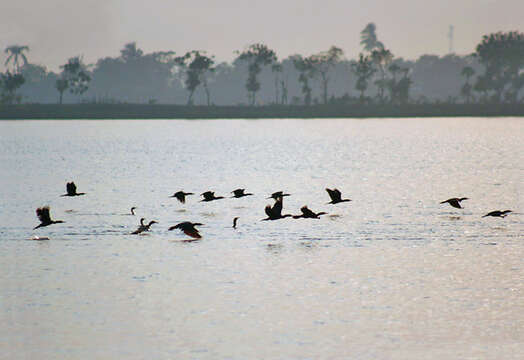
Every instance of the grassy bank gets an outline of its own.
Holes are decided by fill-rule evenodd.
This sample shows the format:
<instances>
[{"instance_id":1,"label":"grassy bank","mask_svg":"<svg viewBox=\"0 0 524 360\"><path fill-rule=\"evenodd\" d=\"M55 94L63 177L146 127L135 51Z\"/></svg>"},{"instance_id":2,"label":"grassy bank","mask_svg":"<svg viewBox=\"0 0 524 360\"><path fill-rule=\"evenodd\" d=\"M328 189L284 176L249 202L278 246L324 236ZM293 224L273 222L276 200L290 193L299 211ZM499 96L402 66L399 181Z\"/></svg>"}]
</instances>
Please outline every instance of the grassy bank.
<instances>
[{"instance_id":1,"label":"grassy bank","mask_svg":"<svg viewBox=\"0 0 524 360\"><path fill-rule=\"evenodd\" d=\"M379 117L488 117L511 116L524 116L524 104L412 104L400 106L386 105L326 105L304 106L258 106L254 107L242 106L201 106L130 104L23 104L19 105L0 105L0 120L49 119L220 119L224 118L233 119L301 118L356 118Z\"/></svg>"}]
</instances>

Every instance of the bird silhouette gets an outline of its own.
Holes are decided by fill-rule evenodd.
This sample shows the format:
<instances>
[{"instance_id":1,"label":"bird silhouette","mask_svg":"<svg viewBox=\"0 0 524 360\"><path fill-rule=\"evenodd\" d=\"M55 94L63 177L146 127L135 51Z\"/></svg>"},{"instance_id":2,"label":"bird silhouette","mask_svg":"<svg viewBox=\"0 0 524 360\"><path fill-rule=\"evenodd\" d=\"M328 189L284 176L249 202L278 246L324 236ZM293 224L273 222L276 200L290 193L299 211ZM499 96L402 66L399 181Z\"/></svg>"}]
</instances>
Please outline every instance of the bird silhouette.
<instances>
[{"instance_id":1,"label":"bird silhouette","mask_svg":"<svg viewBox=\"0 0 524 360\"><path fill-rule=\"evenodd\" d=\"M170 231L175 229L179 229L185 233L187 235L197 239L202 237L201 236L195 226L200 226L204 224L198 223L194 223L187 221L185 221L173 226L168 229Z\"/></svg>"},{"instance_id":2,"label":"bird silhouette","mask_svg":"<svg viewBox=\"0 0 524 360\"><path fill-rule=\"evenodd\" d=\"M179 202L184 203L185 203L185 197L188 195L192 195L194 194L189 192L187 193L183 191L179 191L175 193L170 197L175 197Z\"/></svg>"},{"instance_id":3,"label":"bird silhouette","mask_svg":"<svg viewBox=\"0 0 524 360\"><path fill-rule=\"evenodd\" d=\"M230 192L234 194L233 197L236 198L240 198L245 196L254 195L251 193L245 193L245 189L237 189Z\"/></svg>"},{"instance_id":4,"label":"bird silhouette","mask_svg":"<svg viewBox=\"0 0 524 360\"><path fill-rule=\"evenodd\" d=\"M320 216L328 213L324 212L315 213L308 208L307 206L303 206L300 210L301 210L302 214L293 216L294 219L303 218L310 218L319 219Z\"/></svg>"},{"instance_id":5,"label":"bird silhouette","mask_svg":"<svg viewBox=\"0 0 524 360\"><path fill-rule=\"evenodd\" d=\"M236 229L238 218L239 220L239 217L235 217L233 220L233 226L231 226L235 229Z\"/></svg>"},{"instance_id":6,"label":"bird silhouette","mask_svg":"<svg viewBox=\"0 0 524 360\"><path fill-rule=\"evenodd\" d=\"M270 195L267 199L273 198L273 199L277 200L279 197L290 196L290 194L283 193L283 191L277 191Z\"/></svg>"},{"instance_id":7,"label":"bird silhouette","mask_svg":"<svg viewBox=\"0 0 524 360\"><path fill-rule=\"evenodd\" d=\"M281 214L283 206L283 199L282 197L278 197L275 202L273 206L267 205L265 208L265 213L266 213L268 217L261 220L276 220L288 217L292 217L292 215L290 214L283 215Z\"/></svg>"},{"instance_id":8,"label":"bird silhouette","mask_svg":"<svg viewBox=\"0 0 524 360\"><path fill-rule=\"evenodd\" d=\"M136 208L137 207L133 207L130 209L131 215L135 215L134 211Z\"/></svg>"},{"instance_id":9,"label":"bird silhouette","mask_svg":"<svg viewBox=\"0 0 524 360\"><path fill-rule=\"evenodd\" d=\"M512 212L512 210L503 210L505 211L495 210L497 211L492 211L481 217L485 217L489 216L494 217L499 217L503 218L507 216L508 214Z\"/></svg>"},{"instance_id":10,"label":"bird silhouette","mask_svg":"<svg viewBox=\"0 0 524 360\"><path fill-rule=\"evenodd\" d=\"M201 201L202 202L207 202L220 199L222 199L225 197L219 196L217 197L215 196L213 191L207 191L203 193L200 195L204 197L203 198Z\"/></svg>"},{"instance_id":11,"label":"bird silhouette","mask_svg":"<svg viewBox=\"0 0 524 360\"><path fill-rule=\"evenodd\" d=\"M60 196L76 196L85 195L85 193L77 193L76 190L77 188L74 182L68 182L66 185L66 189L67 193Z\"/></svg>"},{"instance_id":12,"label":"bird silhouette","mask_svg":"<svg viewBox=\"0 0 524 360\"><path fill-rule=\"evenodd\" d=\"M440 204L449 203L449 205L450 205L456 208L463 208L460 203L460 202L464 200L468 200L467 196L462 198L451 198L447 200L440 202Z\"/></svg>"},{"instance_id":13,"label":"bird silhouette","mask_svg":"<svg viewBox=\"0 0 524 360\"><path fill-rule=\"evenodd\" d=\"M332 189L326 188L325 190L327 191L330 198L331 198L331 202L327 203L330 204L336 204L342 202L348 202L352 200L348 199L342 199L341 196L341 192L337 189Z\"/></svg>"},{"instance_id":14,"label":"bird silhouette","mask_svg":"<svg viewBox=\"0 0 524 360\"><path fill-rule=\"evenodd\" d=\"M141 218L139 227L133 232L130 234L139 234L146 231L149 231L152 224L157 223L157 222L153 220L148 223L149 224L144 224L144 222L145 218Z\"/></svg>"},{"instance_id":15,"label":"bird silhouette","mask_svg":"<svg viewBox=\"0 0 524 360\"><path fill-rule=\"evenodd\" d=\"M39 208L36 209L36 214L39 219L41 223L32 230L34 230L38 228L47 226L53 224L60 223L64 223L64 221L60 220L51 220L50 213L50 209L47 205L43 207Z\"/></svg>"}]
</instances>

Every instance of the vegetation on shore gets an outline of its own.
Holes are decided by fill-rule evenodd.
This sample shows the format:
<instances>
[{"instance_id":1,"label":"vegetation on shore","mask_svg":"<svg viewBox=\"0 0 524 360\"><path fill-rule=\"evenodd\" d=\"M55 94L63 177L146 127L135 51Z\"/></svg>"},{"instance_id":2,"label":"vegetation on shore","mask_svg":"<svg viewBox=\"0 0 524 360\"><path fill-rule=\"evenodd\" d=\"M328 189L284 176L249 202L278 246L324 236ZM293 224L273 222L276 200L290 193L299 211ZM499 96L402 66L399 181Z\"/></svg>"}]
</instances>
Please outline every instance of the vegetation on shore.
<instances>
[{"instance_id":1,"label":"vegetation on shore","mask_svg":"<svg viewBox=\"0 0 524 360\"><path fill-rule=\"evenodd\" d=\"M314 114L380 114L387 109L393 117L397 113L421 113L431 112L436 116L452 108L460 114L472 104L490 105L484 110L493 109L505 110L495 105L505 104L516 110L524 101L524 34L516 31L495 33L484 36L472 54L463 56L450 54L443 57L424 55L414 62L397 57L378 39L375 25L371 22L361 32L362 51L353 59L347 59L340 47L332 46L327 50L306 56L298 54L279 60L276 53L265 44L255 43L236 53L237 57L232 63L217 63L214 57L201 50L194 50L177 57L174 51L160 51L146 54L133 43L126 44L118 57L108 57L98 60L96 64L85 64L80 56L71 57L60 68L60 74L49 71L43 66L30 63L26 55L30 50L27 46L13 45L5 48L7 72L0 74L0 104L8 105L25 104L86 104L73 109L113 109L104 116L113 117L114 109L129 109L128 104L185 104L189 106L206 105L214 109L185 109L180 107L178 111L187 114L211 114L219 108L221 113L241 114L254 112L281 114L276 117L297 113ZM4 107L2 111L21 111L28 108L43 110L47 107ZM166 107L153 107L152 115L163 112ZM53 113L74 114L70 107ZM87 104L105 105L93 108ZM135 109L150 109L144 105ZM414 111L405 109L428 109Z\"/></svg>"}]
</instances>

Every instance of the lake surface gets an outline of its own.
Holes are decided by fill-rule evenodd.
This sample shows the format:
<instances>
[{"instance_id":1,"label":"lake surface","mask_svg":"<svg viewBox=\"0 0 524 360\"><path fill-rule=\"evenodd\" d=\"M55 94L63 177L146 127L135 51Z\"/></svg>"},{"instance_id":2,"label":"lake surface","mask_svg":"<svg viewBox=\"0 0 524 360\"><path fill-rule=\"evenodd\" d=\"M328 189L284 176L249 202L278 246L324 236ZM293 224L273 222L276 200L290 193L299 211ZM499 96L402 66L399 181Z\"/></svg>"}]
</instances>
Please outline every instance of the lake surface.
<instances>
[{"instance_id":1,"label":"lake surface","mask_svg":"<svg viewBox=\"0 0 524 360\"><path fill-rule=\"evenodd\" d=\"M140 121L0 121L0 359L25 359L521 359L524 352L524 118L451 118L443 119ZM301 206L329 213L319 219L291 219L262 221L269 194L280 189L293 194L284 200L284 213L298 214ZM189 237L178 231L167 231L170 226L185 220L203 223L200 241L185 242ZM66 222L32 230L39 223L34 209L49 204L52 217ZM330 206L325 187L338 189L353 201ZM145 236L132 235L141 217L158 221ZM210 189L227 198L205 204L198 194ZM196 193L183 204L168 196L181 189ZM439 202L451 197L468 197L460 210ZM85 196L60 197L71 180ZM513 209L507 218L481 218L487 211ZM229 198L235 188L244 188L255 195L238 199ZM238 229L232 229L232 218L239 216ZM130 207L137 206L136 216L128 215ZM34 241L35 236L50 238L46 241Z\"/></svg>"}]
</instances>

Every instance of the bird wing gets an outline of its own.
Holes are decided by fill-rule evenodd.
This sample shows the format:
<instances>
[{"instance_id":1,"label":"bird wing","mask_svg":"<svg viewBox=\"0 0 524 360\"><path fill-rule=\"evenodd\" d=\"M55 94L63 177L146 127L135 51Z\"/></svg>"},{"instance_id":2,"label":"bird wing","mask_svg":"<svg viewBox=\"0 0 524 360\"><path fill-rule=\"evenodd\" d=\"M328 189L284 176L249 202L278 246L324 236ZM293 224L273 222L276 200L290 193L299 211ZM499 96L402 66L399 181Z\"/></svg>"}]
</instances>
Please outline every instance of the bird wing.
<instances>
[{"instance_id":1,"label":"bird wing","mask_svg":"<svg viewBox=\"0 0 524 360\"><path fill-rule=\"evenodd\" d=\"M335 191L328 188L324 189L326 190L329 196L333 201L336 200L335 193Z\"/></svg>"},{"instance_id":2,"label":"bird wing","mask_svg":"<svg viewBox=\"0 0 524 360\"><path fill-rule=\"evenodd\" d=\"M191 229L184 229L183 231L185 234L194 238L201 238L201 236L197 230L193 228Z\"/></svg>"},{"instance_id":3,"label":"bird wing","mask_svg":"<svg viewBox=\"0 0 524 360\"><path fill-rule=\"evenodd\" d=\"M176 200L180 201L181 203L185 203L185 196L183 192L178 192L173 195L178 199Z\"/></svg>"},{"instance_id":4,"label":"bird wing","mask_svg":"<svg viewBox=\"0 0 524 360\"><path fill-rule=\"evenodd\" d=\"M50 216L50 210L48 206L44 206L46 207L38 208L37 208L36 212L37 216L42 223L47 223L51 221Z\"/></svg>"},{"instance_id":5,"label":"bird wing","mask_svg":"<svg viewBox=\"0 0 524 360\"><path fill-rule=\"evenodd\" d=\"M267 205L265 208L265 212L270 219L273 215L272 209L270 205Z\"/></svg>"},{"instance_id":6,"label":"bird wing","mask_svg":"<svg viewBox=\"0 0 524 360\"><path fill-rule=\"evenodd\" d=\"M76 193L76 186L74 182L69 182L71 183L67 183L66 189L68 194L73 195Z\"/></svg>"},{"instance_id":7,"label":"bird wing","mask_svg":"<svg viewBox=\"0 0 524 360\"><path fill-rule=\"evenodd\" d=\"M275 203L271 209L274 216L279 217L281 216L282 209L283 207L283 203L282 198L279 198Z\"/></svg>"},{"instance_id":8,"label":"bird wing","mask_svg":"<svg viewBox=\"0 0 524 360\"><path fill-rule=\"evenodd\" d=\"M301 209L302 212L305 217L316 217L317 215L306 206L303 206Z\"/></svg>"}]
</instances>

